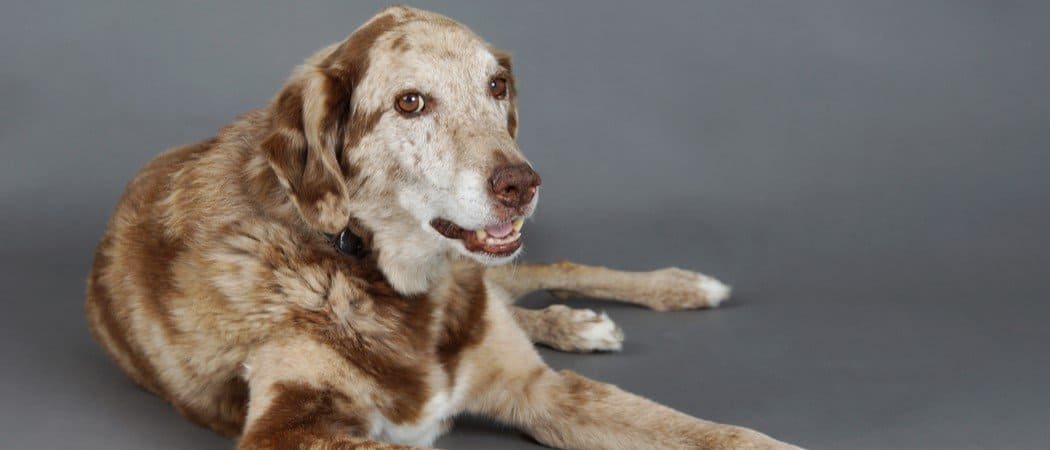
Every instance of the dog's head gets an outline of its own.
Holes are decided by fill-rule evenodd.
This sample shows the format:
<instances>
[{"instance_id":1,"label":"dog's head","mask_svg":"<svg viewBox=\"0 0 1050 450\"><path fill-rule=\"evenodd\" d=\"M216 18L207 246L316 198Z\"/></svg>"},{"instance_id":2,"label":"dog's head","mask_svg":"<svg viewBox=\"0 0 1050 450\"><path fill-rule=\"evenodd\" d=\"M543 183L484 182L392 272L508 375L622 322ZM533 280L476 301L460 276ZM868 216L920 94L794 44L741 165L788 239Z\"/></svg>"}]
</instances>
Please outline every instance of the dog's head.
<instances>
[{"instance_id":1,"label":"dog's head","mask_svg":"<svg viewBox=\"0 0 1050 450\"><path fill-rule=\"evenodd\" d=\"M522 223L535 209L540 180L516 145L515 84L508 55L491 47L465 27L443 16L406 7L391 7L379 13L342 42L321 50L299 68L271 105L273 128L261 146L278 178L307 225L328 233L338 233L354 215L374 233L373 246L378 250L380 266L398 289L407 292L424 290L428 273L414 273L455 251L486 264L506 263L520 252Z\"/></svg>"}]
</instances>

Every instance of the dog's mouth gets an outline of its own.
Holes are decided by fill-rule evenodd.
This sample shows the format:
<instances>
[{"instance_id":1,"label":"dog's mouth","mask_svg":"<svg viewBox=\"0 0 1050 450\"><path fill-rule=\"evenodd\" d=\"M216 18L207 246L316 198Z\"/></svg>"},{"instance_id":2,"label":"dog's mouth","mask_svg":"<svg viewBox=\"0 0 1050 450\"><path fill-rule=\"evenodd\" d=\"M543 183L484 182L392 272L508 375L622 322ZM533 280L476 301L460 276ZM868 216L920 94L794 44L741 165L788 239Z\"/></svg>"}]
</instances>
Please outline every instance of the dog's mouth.
<instances>
[{"instance_id":1,"label":"dog's mouth","mask_svg":"<svg viewBox=\"0 0 1050 450\"><path fill-rule=\"evenodd\" d=\"M509 221L473 230L463 228L446 219L434 219L429 223L436 231L446 238L461 240L468 251L475 253L483 253L499 257L510 256L522 246L521 230L525 219L520 217Z\"/></svg>"}]
</instances>

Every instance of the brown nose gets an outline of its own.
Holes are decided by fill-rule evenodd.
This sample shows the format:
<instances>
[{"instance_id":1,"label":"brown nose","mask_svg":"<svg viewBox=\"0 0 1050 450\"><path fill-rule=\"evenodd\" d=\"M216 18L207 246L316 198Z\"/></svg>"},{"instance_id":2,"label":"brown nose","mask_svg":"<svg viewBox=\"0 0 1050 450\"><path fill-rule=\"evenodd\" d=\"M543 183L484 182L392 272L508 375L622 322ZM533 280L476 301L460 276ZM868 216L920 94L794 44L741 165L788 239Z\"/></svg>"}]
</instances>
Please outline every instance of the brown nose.
<instances>
[{"instance_id":1,"label":"brown nose","mask_svg":"<svg viewBox=\"0 0 1050 450\"><path fill-rule=\"evenodd\" d=\"M497 169L490 178L491 191L496 200L507 207L516 208L529 204L535 195L536 189L541 183L540 176L526 164L506 166Z\"/></svg>"}]
</instances>

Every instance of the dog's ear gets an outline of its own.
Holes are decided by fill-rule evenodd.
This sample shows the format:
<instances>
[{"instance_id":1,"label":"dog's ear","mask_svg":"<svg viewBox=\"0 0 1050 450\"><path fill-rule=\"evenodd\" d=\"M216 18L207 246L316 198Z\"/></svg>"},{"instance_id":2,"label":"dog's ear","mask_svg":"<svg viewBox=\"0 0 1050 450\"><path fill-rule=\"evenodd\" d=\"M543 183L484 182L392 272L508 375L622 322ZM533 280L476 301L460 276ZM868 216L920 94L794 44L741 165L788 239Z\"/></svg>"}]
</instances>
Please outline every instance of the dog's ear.
<instances>
[{"instance_id":1,"label":"dog's ear","mask_svg":"<svg viewBox=\"0 0 1050 450\"><path fill-rule=\"evenodd\" d=\"M318 230L335 235L346 227L350 214L348 189L340 162L344 148L344 129L348 124L350 111L351 87L320 68L308 65L303 67L276 97L271 106L271 132L261 145L276 176L306 223Z\"/></svg>"},{"instance_id":2,"label":"dog's ear","mask_svg":"<svg viewBox=\"0 0 1050 450\"><path fill-rule=\"evenodd\" d=\"M402 10L388 8L352 33L347 39L316 54L301 66L271 104L271 133L261 145L278 179L306 223L317 230L336 235L345 228L349 219L350 202L346 176L351 172L343 164L343 153L373 127L381 115L375 114L352 114L351 93L367 70L369 51L379 36L397 24Z\"/></svg>"}]
</instances>

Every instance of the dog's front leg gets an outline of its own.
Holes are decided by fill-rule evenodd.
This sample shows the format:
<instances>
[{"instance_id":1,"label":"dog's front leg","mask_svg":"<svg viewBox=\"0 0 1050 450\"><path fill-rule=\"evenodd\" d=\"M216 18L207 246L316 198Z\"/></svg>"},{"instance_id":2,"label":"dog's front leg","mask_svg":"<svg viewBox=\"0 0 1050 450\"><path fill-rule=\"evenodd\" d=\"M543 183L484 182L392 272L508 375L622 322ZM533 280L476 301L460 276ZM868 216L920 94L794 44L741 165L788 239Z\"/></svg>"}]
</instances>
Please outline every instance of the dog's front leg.
<instances>
[{"instance_id":1,"label":"dog's front leg","mask_svg":"<svg viewBox=\"0 0 1050 450\"><path fill-rule=\"evenodd\" d=\"M664 311L718 306L730 296L730 288L713 277L675 267L643 272L622 271L562 261L554 264L519 264L488 268L485 275L486 281L501 288L513 300L533 291L546 290L560 298L583 297L613 300L641 305L655 310Z\"/></svg>"},{"instance_id":2,"label":"dog's front leg","mask_svg":"<svg viewBox=\"0 0 1050 450\"><path fill-rule=\"evenodd\" d=\"M533 342L559 350L569 352L620 351L624 337L622 330L606 314L587 309L575 309L562 305L552 305L543 309L535 310L511 306L510 309L516 322Z\"/></svg>"},{"instance_id":3,"label":"dog's front leg","mask_svg":"<svg viewBox=\"0 0 1050 450\"><path fill-rule=\"evenodd\" d=\"M338 356L329 349L304 335L293 338L276 340L257 348L245 363L250 394L247 419L243 434L238 443L238 450L276 450L291 449L314 450L398 450L419 448L371 440L367 436L369 427L368 418L373 416L366 385L353 383L353 373Z\"/></svg>"},{"instance_id":4,"label":"dog's front leg","mask_svg":"<svg viewBox=\"0 0 1050 450\"><path fill-rule=\"evenodd\" d=\"M554 264L516 264L486 268L485 282L497 292L505 303L511 303L532 291L547 290L559 298L584 297L614 300L636 304L662 311L716 306L729 297L730 288L710 276L675 268L668 268L646 272L629 272L562 261ZM580 352L620 350L624 334L605 314L586 309L574 309L561 305L553 305L541 310L534 310L512 306L511 310L516 321L533 342L564 351Z\"/></svg>"},{"instance_id":5,"label":"dog's front leg","mask_svg":"<svg viewBox=\"0 0 1050 450\"><path fill-rule=\"evenodd\" d=\"M585 449L797 449L753 430L701 420L624 391L612 385L601 383L567 371L555 372L545 365L522 330L512 324L513 319L505 306L499 301L491 302L487 317L492 331L480 345L466 354L464 361L473 361L474 380L467 406L468 410L521 428L542 443L556 448Z\"/></svg>"}]
</instances>

